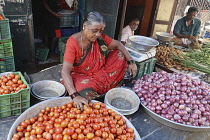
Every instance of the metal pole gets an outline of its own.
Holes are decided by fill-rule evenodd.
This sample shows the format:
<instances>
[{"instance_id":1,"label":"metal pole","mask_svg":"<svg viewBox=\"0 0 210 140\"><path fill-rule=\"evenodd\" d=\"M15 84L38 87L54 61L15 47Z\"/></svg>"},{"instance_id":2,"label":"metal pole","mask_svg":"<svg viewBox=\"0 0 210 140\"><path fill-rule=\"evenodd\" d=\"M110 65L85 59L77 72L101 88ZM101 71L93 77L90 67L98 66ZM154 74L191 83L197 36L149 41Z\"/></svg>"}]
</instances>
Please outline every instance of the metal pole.
<instances>
[{"instance_id":1,"label":"metal pole","mask_svg":"<svg viewBox=\"0 0 210 140\"><path fill-rule=\"evenodd\" d=\"M121 39L122 31L124 23L125 16L127 4L127 0L124 0L123 6L122 15L120 27L120 29L118 37L118 41L122 40Z\"/></svg>"}]
</instances>

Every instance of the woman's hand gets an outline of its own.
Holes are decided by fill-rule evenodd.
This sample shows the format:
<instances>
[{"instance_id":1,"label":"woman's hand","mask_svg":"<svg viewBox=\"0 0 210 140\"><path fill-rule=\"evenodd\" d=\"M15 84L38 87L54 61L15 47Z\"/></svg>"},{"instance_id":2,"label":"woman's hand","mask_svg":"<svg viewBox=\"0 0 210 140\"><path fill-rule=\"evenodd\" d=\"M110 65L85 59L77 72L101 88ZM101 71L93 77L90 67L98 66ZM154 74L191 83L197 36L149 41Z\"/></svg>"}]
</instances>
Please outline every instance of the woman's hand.
<instances>
[{"instance_id":1,"label":"woman's hand","mask_svg":"<svg viewBox=\"0 0 210 140\"><path fill-rule=\"evenodd\" d=\"M88 100L81 96L77 96L73 98L74 106L82 111L83 111L83 104L88 106Z\"/></svg>"},{"instance_id":2,"label":"woman's hand","mask_svg":"<svg viewBox=\"0 0 210 140\"><path fill-rule=\"evenodd\" d=\"M130 63L132 64L128 64L128 69L131 75L132 73L133 77L133 78L136 76L137 72L137 67L135 63Z\"/></svg>"}]
</instances>

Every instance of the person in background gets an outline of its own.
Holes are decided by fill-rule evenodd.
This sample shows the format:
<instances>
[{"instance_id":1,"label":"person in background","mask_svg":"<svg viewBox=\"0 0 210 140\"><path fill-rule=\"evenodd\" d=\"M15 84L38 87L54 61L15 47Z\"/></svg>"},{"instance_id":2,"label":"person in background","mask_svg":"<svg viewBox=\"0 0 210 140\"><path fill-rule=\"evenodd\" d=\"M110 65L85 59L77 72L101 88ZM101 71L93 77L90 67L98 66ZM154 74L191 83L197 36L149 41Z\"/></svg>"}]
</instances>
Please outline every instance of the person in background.
<instances>
[{"instance_id":1,"label":"person in background","mask_svg":"<svg viewBox=\"0 0 210 140\"><path fill-rule=\"evenodd\" d=\"M55 57L55 47L58 40L58 38L56 38L56 30L60 29L60 19L62 15L58 12L58 9L57 0L43 0L43 4L45 9L46 9L44 13L43 19L44 19L45 38L45 45L49 47L50 51L49 54L51 59Z\"/></svg>"},{"instance_id":2,"label":"person in background","mask_svg":"<svg viewBox=\"0 0 210 140\"><path fill-rule=\"evenodd\" d=\"M200 19L196 18L197 12L198 14L198 9L195 7L190 7L188 10L187 14L176 22L173 33L173 34L177 37L173 39L175 45L183 46L187 47L189 45L194 48L198 48L196 46L202 47L202 41L198 40L199 38L201 23Z\"/></svg>"},{"instance_id":3,"label":"person in background","mask_svg":"<svg viewBox=\"0 0 210 140\"><path fill-rule=\"evenodd\" d=\"M83 24L83 30L79 32L74 34L67 40L62 70L62 74L63 82L70 96L74 102L74 106L79 109L83 109L83 104L87 105L90 100L103 96L107 91L111 89L121 85L127 68L134 77L137 71L137 67L134 61L124 46L118 41L113 39L102 33L105 27L105 22L101 14L97 12L90 12L85 20Z\"/></svg>"},{"instance_id":4,"label":"person in background","mask_svg":"<svg viewBox=\"0 0 210 140\"><path fill-rule=\"evenodd\" d=\"M138 28L139 24L139 20L137 18L133 18L129 23L129 25L127 25L127 26L123 28L122 32L121 41L121 42L124 46L125 44L130 42L129 39L130 36L134 35L134 31Z\"/></svg>"}]
</instances>

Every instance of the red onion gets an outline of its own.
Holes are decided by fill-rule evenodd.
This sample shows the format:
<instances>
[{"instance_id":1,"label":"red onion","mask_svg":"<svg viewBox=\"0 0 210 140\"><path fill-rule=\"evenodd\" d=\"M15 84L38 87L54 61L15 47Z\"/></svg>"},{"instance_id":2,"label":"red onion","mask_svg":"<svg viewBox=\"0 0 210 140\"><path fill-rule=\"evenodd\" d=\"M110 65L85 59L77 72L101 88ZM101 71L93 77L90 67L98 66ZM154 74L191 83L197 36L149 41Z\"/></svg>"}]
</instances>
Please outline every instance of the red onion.
<instances>
[{"instance_id":1,"label":"red onion","mask_svg":"<svg viewBox=\"0 0 210 140\"><path fill-rule=\"evenodd\" d=\"M157 104L159 105L163 103L160 99L157 99Z\"/></svg>"},{"instance_id":2,"label":"red onion","mask_svg":"<svg viewBox=\"0 0 210 140\"><path fill-rule=\"evenodd\" d=\"M205 108L203 107L199 107L199 109L201 112L205 112Z\"/></svg>"},{"instance_id":3,"label":"red onion","mask_svg":"<svg viewBox=\"0 0 210 140\"><path fill-rule=\"evenodd\" d=\"M170 119L172 118L172 115L168 114L166 114L165 118Z\"/></svg>"},{"instance_id":4,"label":"red onion","mask_svg":"<svg viewBox=\"0 0 210 140\"><path fill-rule=\"evenodd\" d=\"M167 113L171 115L172 115L176 112L172 109L168 109Z\"/></svg>"},{"instance_id":5,"label":"red onion","mask_svg":"<svg viewBox=\"0 0 210 140\"><path fill-rule=\"evenodd\" d=\"M186 115L185 114L183 110L179 110L177 111L178 115L182 116Z\"/></svg>"},{"instance_id":6,"label":"red onion","mask_svg":"<svg viewBox=\"0 0 210 140\"><path fill-rule=\"evenodd\" d=\"M185 107L185 105L179 105L179 109L184 109Z\"/></svg>"},{"instance_id":7,"label":"red onion","mask_svg":"<svg viewBox=\"0 0 210 140\"><path fill-rule=\"evenodd\" d=\"M161 116L176 122L181 123L188 125L201 126L210 126L210 86L205 83L198 80L193 80L190 76L176 73L171 74L164 72L154 72L149 75L147 74L139 79L135 81L135 85L134 85L133 89L139 97L142 103L148 107L152 111L156 113Z\"/></svg>"},{"instance_id":8,"label":"red onion","mask_svg":"<svg viewBox=\"0 0 210 140\"><path fill-rule=\"evenodd\" d=\"M200 124L204 124L206 120L206 117L203 117L199 119L198 122Z\"/></svg>"},{"instance_id":9,"label":"red onion","mask_svg":"<svg viewBox=\"0 0 210 140\"><path fill-rule=\"evenodd\" d=\"M184 104L185 103L184 100L181 99L179 102L179 104Z\"/></svg>"},{"instance_id":10,"label":"red onion","mask_svg":"<svg viewBox=\"0 0 210 140\"><path fill-rule=\"evenodd\" d=\"M196 119L198 119L198 114L193 113L191 116L191 118Z\"/></svg>"},{"instance_id":11,"label":"red onion","mask_svg":"<svg viewBox=\"0 0 210 140\"><path fill-rule=\"evenodd\" d=\"M175 107L178 107L179 105L178 101L177 103L176 101L174 104Z\"/></svg>"},{"instance_id":12,"label":"red onion","mask_svg":"<svg viewBox=\"0 0 210 140\"><path fill-rule=\"evenodd\" d=\"M189 112L191 112L191 109L188 107L186 107L186 111Z\"/></svg>"},{"instance_id":13,"label":"red onion","mask_svg":"<svg viewBox=\"0 0 210 140\"><path fill-rule=\"evenodd\" d=\"M174 117L175 120L180 120L182 118L177 114L175 114Z\"/></svg>"},{"instance_id":14,"label":"red onion","mask_svg":"<svg viewBox=\"0 0 210 140\"><path fill-rule=\"evenodd\" d=\"M159 104L157 107L156 105L156 110L160 110L158 111L162 110L161 106Z\"/></svg>"},{"instance_id":15,"label":"red onion","mask_svg":"<svg viewBox=\"0 0 210 140\"><path fill-rule=\"evenodd\" d=\"M161 103L161 107L165 109L169 106L168 105L163 103L162 105Z\"/></svg>"}]
</instances>

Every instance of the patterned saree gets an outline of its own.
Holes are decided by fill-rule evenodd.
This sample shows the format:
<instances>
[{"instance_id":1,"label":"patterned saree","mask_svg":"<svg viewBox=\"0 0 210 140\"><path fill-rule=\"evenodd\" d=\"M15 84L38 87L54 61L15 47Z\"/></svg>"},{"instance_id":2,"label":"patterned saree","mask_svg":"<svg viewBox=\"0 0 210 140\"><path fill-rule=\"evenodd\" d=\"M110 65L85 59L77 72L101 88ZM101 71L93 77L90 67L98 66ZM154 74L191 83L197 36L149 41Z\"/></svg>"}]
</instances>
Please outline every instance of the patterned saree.
<instances>
[{"instance_id":1,"label":"patterned saree","mask_svg":"<svg viewBox=\"0 0 210 140\"><path fill-rule=\"evenodd\" d=\"M113 88L122 84L122 80L125 74L126 66L127 68L127 63L125 58L121 51L117 50L109 50L104 41L101 37L87 48L86 53L78 62L74 63L74 67L72 70L71 74L75 88L80 94L82 96L89 100L99 97L103 94L104 94L109 90Z\"/></svg>"}]
</instances>

